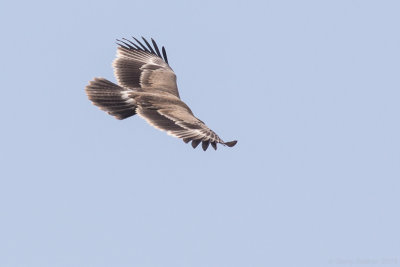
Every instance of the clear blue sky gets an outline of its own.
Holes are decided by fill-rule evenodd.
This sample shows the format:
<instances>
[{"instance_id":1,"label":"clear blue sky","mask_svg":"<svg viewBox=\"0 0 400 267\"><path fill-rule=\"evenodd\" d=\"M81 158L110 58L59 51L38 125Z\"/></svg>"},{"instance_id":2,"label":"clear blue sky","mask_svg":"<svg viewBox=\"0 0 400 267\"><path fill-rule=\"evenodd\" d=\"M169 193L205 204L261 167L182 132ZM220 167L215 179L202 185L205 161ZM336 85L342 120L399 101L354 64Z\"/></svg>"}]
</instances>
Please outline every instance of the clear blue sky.
<instances>
[{"instance_id":1,"label":"clear blue sky","mask_svg":"<svg viewBox=\"0 0 400 267\"><path fill-rule=\"evenodd\" d=\"M58 267L115 266L161 267L340 266L355 264L400 265L400 123L400 68L399 1L393 1L199 1L73 1L2 1L0 11L1 91L0 266ZM181 96L199 118L226 140L239 139L237 146L204 152L154 129L137 116L120 122L92 105L83 90L92 77L103 77L115 81L111 64L115 56L115 38L142 36L154 38L167 49L170 64L176 73Z\"/></svg>"}]
</instances>

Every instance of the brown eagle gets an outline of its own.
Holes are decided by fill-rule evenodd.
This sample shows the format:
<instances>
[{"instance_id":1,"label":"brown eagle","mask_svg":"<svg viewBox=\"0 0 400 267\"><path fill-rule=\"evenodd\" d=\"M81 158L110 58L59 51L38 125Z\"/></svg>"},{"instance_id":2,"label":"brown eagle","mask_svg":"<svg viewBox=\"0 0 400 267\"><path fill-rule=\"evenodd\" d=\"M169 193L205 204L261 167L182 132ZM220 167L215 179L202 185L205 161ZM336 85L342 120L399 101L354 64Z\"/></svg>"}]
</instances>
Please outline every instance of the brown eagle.
<instances>
[{"instance_id":1,"label":"brown eagle","mask_svg":"<svg viewBox=\"0 0 400 267\"><path fill-rule=\"evenodd\" d=\"M117 79L118 85L103 78L95 78L85 87L88 98L98 107L116 118L121 120L137 114L143 118L151 125L158 129L165 131L170 135L180 138L186 143L191 142L193 149L201 143L204 151L211 144L213 148L217 150L217 142L232 148L238 141L224 142L218 135L206 126L204 122L195 117L189 107L180 99L175 74L169 65L166 51L164 47L160 51L155 41L151 39L153 46L143 37L144 44L134 37L132 41L124 38L118 41L117 56L113 63L114 73Z\"/></svg>"}]
</instances>

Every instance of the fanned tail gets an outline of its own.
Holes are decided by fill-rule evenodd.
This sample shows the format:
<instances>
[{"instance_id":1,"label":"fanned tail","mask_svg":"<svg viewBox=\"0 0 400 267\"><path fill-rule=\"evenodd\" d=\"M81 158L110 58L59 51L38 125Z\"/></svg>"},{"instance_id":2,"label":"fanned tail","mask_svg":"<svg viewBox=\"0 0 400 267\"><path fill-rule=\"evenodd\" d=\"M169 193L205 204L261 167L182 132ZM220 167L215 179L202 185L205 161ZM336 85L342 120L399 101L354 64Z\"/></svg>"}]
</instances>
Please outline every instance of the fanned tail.
<instances>
[{"instance_id":1,"label":"fanned tail","mask_svg":"<svg viewBox=\"0 0 400 267\"><path fill-rule=\"evenodd\" d=\"M97 106L101 109L105 111L116 118L121 120L127 118L136 114L136 103L134 99L129 97L129 93L131 90L121 87L103 78L94 78L85 89L89 99Z\"/></svg>"}]
</instances>

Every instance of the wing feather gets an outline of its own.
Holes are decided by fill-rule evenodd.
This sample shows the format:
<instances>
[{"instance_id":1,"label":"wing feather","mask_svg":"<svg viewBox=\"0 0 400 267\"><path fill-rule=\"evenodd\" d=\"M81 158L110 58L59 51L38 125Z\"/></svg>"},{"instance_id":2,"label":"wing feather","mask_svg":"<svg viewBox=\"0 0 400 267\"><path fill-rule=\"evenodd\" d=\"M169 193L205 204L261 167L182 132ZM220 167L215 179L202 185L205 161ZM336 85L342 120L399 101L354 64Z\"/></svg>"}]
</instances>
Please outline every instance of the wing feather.
<instances>
[{"instance_id":1,"label":"wing feather","mask_svg":"<svg viewBox=\"0 0 400 267\"><path fill-rule=\"evenodd\" d=\"M149 49L151 53L157 55L150 44L149 43L143 36L142 38Z\"/></svg>"},{"instance_id":2,"label":"wing feather","mask_svg":"<svg viewBox=\"0 0 400 267\"><path fill-rule=\"evenodd\" d=\"M168 61L168 60L165 48L163 46L162 49L163 57L166 63L169 64Z\"/></svg>"},{"instance_id":3,"label":"wing feather","mask_svg":"<svg viewBox=\"0 0 400 267\"><path fill-rule=\"evenodd\" d=\"M150 52L139 40L134 37L132 37L142 48L144 51Z\"/></svg>"},{"instance_id":4,"label":"wing feather","mask_svg":"<svg viewBox=\"0 0 400 267\"><path fill-rule=\"evenodd\" d=\"M207 150L210 144L215 150L218 143L223 145L230 144L230 142L226 143L213 131L205 125L202 121L195 117L188 106L178 98L174 96L165 95L161 95L155 92L154 93L140 92L131 92L130 94L138 104L137 114L146 120L151 125L160 130L165 131L170 135L182 139L186 143L192 141L192 145L195 149L201 141L203 150Z\"/></svg>"},{"instance_id":5,"label":"wing feather","mask_svg":"<svg viewBox=\"0 0 400 267\"><path fill-rule=\"evenodd\" d=\"M134 42L124 38L121 40L117 39L117 43L119 46L117 49L117 56L113 63L114 71L116 77L119 85L126 88L135 89L139 88L145 90L155 89L172 94L179 97L179 94L176 82L176 75L168 64L166 52L164 47L162 47L162 55L154 39L151 39L153 46L144 38L142 37L144 44L133 36Z\"/></svg>"},{"instance_id":6,"label":"wing feather","mask_svg":"<svg viewBox=\"0 0 400 267\"><path fill-rule=\"evenodd\" d=\"M152 43L156 51L157 54L161 59L162 57L157 44L153 39L152 37L151 39Z\"/></svg>"},{"instance_id":7,"label":"wing feather","mask_svg":"<svg viewBox=\"0 0 400 267\"><path fill-rule=\"evenodd\" d=\"M141 49L139 46L130 40L125 38L121 38L124 40L130 43L128 44L131 44L131 47L129 48L132 48L132 46L137 49Z\"/></svg>"}]
</instances>

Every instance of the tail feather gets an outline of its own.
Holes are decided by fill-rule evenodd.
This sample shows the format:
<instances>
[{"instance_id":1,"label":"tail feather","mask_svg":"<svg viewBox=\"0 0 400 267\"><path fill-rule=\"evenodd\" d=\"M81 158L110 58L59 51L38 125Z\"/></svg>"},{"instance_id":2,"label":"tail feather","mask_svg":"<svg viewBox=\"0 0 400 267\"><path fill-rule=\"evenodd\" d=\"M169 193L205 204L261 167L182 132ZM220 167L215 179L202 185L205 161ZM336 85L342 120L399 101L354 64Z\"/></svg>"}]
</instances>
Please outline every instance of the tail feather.
<instances>
[{"instance_id":1,"label":"tail feather","mask_svg":"<svg viewBox=\"0 0 400 267\"><path fill-rule=\"evenodd\" d=\"M129 92L130 90L119 86L105 79L101 78L96 78L90 82L86 88L86 92L89 98L93 103L101 109L105 111L116 118L121 120L127 118L136 114L136 105L135 101L127 96L126 92Z\"/></svg>"},{"instance_id":2,"label":"tail feather","mask_svg":"<svg viewBox=\"0 0 400 267\"><path fill-rule=\"evenodd\" d=\"M232 141L223 143L229 147L232 147L236 145L237 141L238 140L236 140Z\"/></svg>"}]
</instances>

